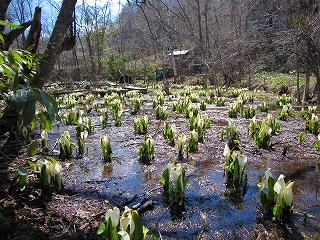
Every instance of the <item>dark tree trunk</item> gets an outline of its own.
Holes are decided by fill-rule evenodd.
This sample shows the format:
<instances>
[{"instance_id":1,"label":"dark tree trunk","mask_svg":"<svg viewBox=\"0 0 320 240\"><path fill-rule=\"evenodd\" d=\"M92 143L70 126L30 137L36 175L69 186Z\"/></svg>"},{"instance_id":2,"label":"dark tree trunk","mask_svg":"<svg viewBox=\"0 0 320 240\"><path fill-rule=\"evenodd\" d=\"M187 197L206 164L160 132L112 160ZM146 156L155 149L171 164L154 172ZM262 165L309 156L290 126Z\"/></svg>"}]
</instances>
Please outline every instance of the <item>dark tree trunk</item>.
<instances>
[{"instance_id":1,"label":"dark tree trunk","mask_svg":"<svg viewBox=\"0 0 320 240\"><path fill-rule=\"evenodd\" d=\"M37 7L36 6L33 19L29 33L27 39L26 44L26 48L28 48L32 46L33 44L33 48L29 51L35 54L38 48L38 45L42 28L41 21L41 8Z\"/></svg>"},{"instance_id":2,"label":"dark tree trunk","mask_svg":"<svg viewBox=\"0 0 320 240\"><path fill-rule=\"evenodd\" d=\"M61 8L53 30L45 51L45 56L42 60L39 67L39 71L37 76L32 84L37 87L41 88L44 86L45 82L49 77L53 69L58 56L62 51L70 49L71 44L67 44L65 37L66 34L73 21L73 14L77 0L63 0Z\"/></svg>"},{"instance_id":3,"label":"dark tree trunk","mask_svg":"<svg viewBox=\"0 0 320 240\"><path fill-rule=\"evenodd\" d=\"M297 74L296 76L297 92L297 102L300 103L301 103L300 88L300 74L299 63L299 59L297 55L296 58L296 70Z\"/></svg>"},{"instance_id":4,"label":"dark tree trunk","mask_svg":"<svg viewBox=\"0 0 320 240\"><path fill-rule=\"evenodd\" d=\"M1 0L0 3L0 20L5 21L6 17L6 13L8 9L8 7L12 0ZM0 26L0 32L4 32L3 31L5 27L1 25Z\"/></svg>"},{"instance_id":5,"label":"dark tree trunk","mask_svg":"<svg viewBox=\"0 0 320 240\"><path fill-rule=\"evenodd\" d=\"M203 53L203 39L202 28L201 13L201 9L200 0L196 0L197 8L197 16L198 26L199 42L199 49L202 56Z\"/></svg>"},{"instance_id":6,"label":"dark tree trunk","mask_svg":"<svg viewBox=\"0 0 320 240\"><path fill-rule=\"evenodd\" d=\"M316 74L316 94L315 92L317 99L317 103L319 106L320 102L320 75L318 74Z\"/></svg>"},{"instance_id":7,"label":"dark tree trunk","mask_svg":"<svg viewBox=\"0 0 320 240\"><path fill-rule=\"evenodd\" d=\"M95 83L96 81L96 64L95 62L93 48L91 42L90 36L91 35L87 34L86 39L88 47L89 54L90 58L91 68L91 72L90 76L91 74L90 80Z\"/></svg>"},{"instance_id":8,"label":"dark tree trunk","mask_svg":"<svg viewBox=\"0 0 320 240\"><path fill-rule=\"evenodd\" d=\"M8 33L3 35L4 36L5 44L3 47L4 50L8 50L9 48L17 37L23 33L32 23L32 21L27 21L29 22L22 23L20 26L21 28L14 29Z\"/></svg>"},{"instance_id":9,"label":"dark tree trunk","mask_svg":"<svg viewBox=\"0 0 320 240\"><path fill-rule=\"evenodd\" d=\"M310 100L309 92L310 80L310 70L308 65L307 63L305 69L306 81L304 91L304 101L307 102Z\"/></svg>"}]
</instances>

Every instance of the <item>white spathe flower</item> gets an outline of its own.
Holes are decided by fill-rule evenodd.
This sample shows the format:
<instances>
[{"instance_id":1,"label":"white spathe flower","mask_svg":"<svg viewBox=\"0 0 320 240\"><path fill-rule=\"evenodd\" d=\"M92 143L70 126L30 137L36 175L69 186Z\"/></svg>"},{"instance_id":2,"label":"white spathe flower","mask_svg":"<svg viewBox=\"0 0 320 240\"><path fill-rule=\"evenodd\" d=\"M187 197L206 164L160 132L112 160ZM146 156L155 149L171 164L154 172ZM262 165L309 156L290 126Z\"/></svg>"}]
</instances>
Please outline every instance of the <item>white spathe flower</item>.
<instances>
[{"instance_id":1,"label":"white spathe flower","mask_svg":"<svg viewBox=\"0 0 320 240\"><path fill-rule=\"evenodd\" d=\"M118 207L114 207L113 209L110 209L106 212L105 217L106 221L110 220L109 219L109 218L111 219L112 227L115 228L118 226L120 218L120 211Z\"/></svg>"},{"instance_id":2,"label":"white spathe flower","mask_svg":"<svg viewBox=\"0 0 320 240\"><path fill-rule=\"evenodd\" d=\"M124 231L127 231L129 227L130 229L130 235L134 232L135 226L134 222L132 218L132 209L131 209L126 206L125 205L125 210L122 215L120 219L120 229Z\"/></svg>"},{"instance_id":3,"label":"white spathe flower","mask_svg":"<svg viewBox=\"0 0 320 240\"><path fill-rule=\"evenodd\" d=\"M148 116L146 115L145 114L144 119L145 123L148 124Z\"/></svg>"},{"instance_id":4,"label":"white spathe flower","mask_svg":"<svg viewBox=\"0 0 320 240\"><path fill-rule=\"evenodd\" d=\"M229 147L228 144L225 144L225 146L223 154L227 159L231 156L230 155L231 152Z\"/></svg>"},{"instance_id":5,"label":"white spathe flower","mask_svg":"<svg viewBox=\"0 0 320 240\"><path fill-rule=\"evenodd\" d=\"M84 111L82 110L78 110L79 117L82 117L84 113Z\"/></svg>"},{"instance_id":6,"label":"white spathe flower","mask_svg":"<svg viewBox=\"0 0 320 240\"><path fill-rule=\"evenodd\" d=\"M257 122L257 120L255 116L251 119L250 125L255 125Z\"/></svg>"},{"instance_id":7,"label":"white spathe flower","mask_svg":"<svg viewBox=\"0 0 320 240\"><path fill-rule=\"evenodd\" d=\"M260 131L259 135L263 137L263 136L270 135L272 131L272 129L268 126L264 124L262 126L262 131Z\"/></svg>"},{"instance_id":8,"label":"white spathe flower","mask_svg":"<svg viewBox=\"0 0 320 240\"><path fill-rule=\"evenodd\" d=\"M45 159L46 160L39 160L36 162L36 166L37 170L41 173L42 176L43 171L42 173L42 168L45 167L46 167L46 174L47 180L46 178L47 184L48 185L50 185L51 181L51 176L50 172L52 165L52 163ZM42 177L44 177L43 175Z\"/></svg>"},{"instance_id":9,"label":"white spathe flower","mask_svg":"<svg viewBox=\"0 0 320 240\"><path fill-rule=\"evenodd\" d=\"M195 138L197 138L198 134L195 130L191 130L193 131L191 132L190 137Z\"/></svg>"},{"instance_id":10,"label":"white spathe flower","mask_svg":"<svg viewBox=\"0 0 320 240\"><path fill-rule=\"evenodd\" d=\"M103 116L105 115L100 115L99 117L101 124L103 122L105 117Z\"/></svg>"},{"instance_id":11,"label":"white spathe flower","mask_svg":"<svg viewBox=\"0 0 320 240\"><path fill-rule=\"evenodd\" d=\"M81 117L79 117L78 121L78 125L82 125L83 123L83 118Z\"/></svg>"},{"instance_id":12,"label":"white spathe flower","mask_svg":"<svg viewBox=\"0 0 320 240\"><path fill-rule=\"evenodd\" d=\"M285 194L284 198L287 206L291 206L293 202L293 194L292 189L294 182L289 182L287 186L286 187Z\"/></svg>"},{"instance_id":13,"label":"white spathe flower","mask_svg":"<svg viewBox=\"0 0 320 240\"><path fill-rule=\"evenodd\" d=\"M177 182L177 181L180 175L181 177L182 173L182 167L181 163L179 163L171 165L170 174L172 178L173 181L176 182Z\"/></svg>"},{"instance_id":14,"label":"white spathe flower","mask_svg":"<svg viewBox=\"0 0 320 240\"><path fill-rule=\"evenodd\" d=\"M101 114L104 115L105 115L107 111L104 107L103 109L100 109Z\"/></svg>"},{"instance_id":15,"label":"white spathe flower","mask_svg":"<svg viewBox=\"0 0 320 240\"><path fill-rule=\"evenodd\" d=\"M268 168L266 171L264 176L262 180L258 185L259 189L259 192L263 191L263 189L268 188L268 183L269 177L273 177L271 172L271 168Z\"/></svg>"},{"instance_id":16,"label":"white spathe flower","mask_svg":"<svg viewBox=\"0 0 320 240\"><path fill-rule=\"evenodd\" d=\"M173 123L171 126L171 130L174 135L176 132L176 125Z\"/></svg>"},{"instance_id":17,"label":"white spathe flower","mask_svg":"<svg viewBox=\"0 0 320 240\"><path fill-rule=\"evenodd\" d=\"M41 171L42 167L45 163L46 160L38 160L36 163L36 167L35 165L36 170L37 170Z\"/></svg>"},{"instance_id":18,"label":"white spathe flower","mask_svg":"<svg viewBox=\"0 0 320 240\"><path fill-rule=\"evenodd\" d=\"M84 124L84 125L88 126L89 122L90 121L88 117L83 117L82 120Z\"/></svg>"},{"instance_id":19,"label":"white spathe flower","mask_svg":"<svg viewBox=\"0 0 320 240\"><path fill-rule=\"evenodd\" d=\"M152 138L148 138L146 141L147 145L150 146L154 145L154 140Z\"/></svg>"},{"instance_id":20,"label":"white spathe flower","mask_svg":"<svg viewBox=\"0 0 320 240\"><path fill-rule=\"evenodd\" d=\"M243 169L246 165L247 163L247 157L241 154L240 154L237 159L238 159L240 167Z\"/></svg>"},{"instance_id":21,"label":"white spathe flower","mask_svg":"<svg viewBox=\"0 0 320 240\"><path fill-rule=\"evenodd\" d=\"M47 130L43 130L41 133L41 138L46 141L48 140L48 134Z\"/></svg>"},{"instance_id":22,"label":"white spathe flower","mask_svg":"<svg viewBox=\"0 0 320 240\"><path fill-rule=\"evenodd\" d=\"M102 146L106 146L109 140L107 135L103 136L100 140L101 147Z\"/></svg>"},{"instance_id":23,"label":"white spathe flower","mask_svg":"<svg viewBox=\"0 0 320 240\"><path fill-rule=\"evenodd\" d=\"M117 233L121 236L121 240L130 240L130 235L125 231L122 230Z\"/></svg>"},{"instance_id":24,"label":"white spathe flower","mask_svg":"<svg viewBox=\"0 0 320 240\"><path fill-rule=\"evenodd\" d=\"M180 149L182 147L186 140L186 137L184 133L182 133L178 138L178 148Z\"/></svg>"},{"instance_id":25,"label":"white spathe flower","mask_svg":"<svg viewBox=\"0 0 320 240\"><path fill-rule=\"evenodd\" d=\"M85 140L88 136L88 132L86 131L82 132L81 131L80 136L81 140Z\"/></svg>"},{"instance_id":26,"label":"white spathe flower","mask_svg":"<svg viewBox=\"0 0 320 240\"><path fill-rule=\"evenodd\" d=\"M286 188L286 185L284 180L284 176L285 175L281 174L278 179L274 186L274 190L278 195L282 195L284 192Z\"/></svg>"},{"instance_id":27,"label":"white spathe flower","mask_svg":"<svg viewBox=\"0 0 320 240\"><path fill-rule=\"evenodd\" d=\"M62 167L60 163L59 162L55 162L52 167L54 172L54 174L60 174L61 170L62 172Z\"/></svg>"}]
</instances>

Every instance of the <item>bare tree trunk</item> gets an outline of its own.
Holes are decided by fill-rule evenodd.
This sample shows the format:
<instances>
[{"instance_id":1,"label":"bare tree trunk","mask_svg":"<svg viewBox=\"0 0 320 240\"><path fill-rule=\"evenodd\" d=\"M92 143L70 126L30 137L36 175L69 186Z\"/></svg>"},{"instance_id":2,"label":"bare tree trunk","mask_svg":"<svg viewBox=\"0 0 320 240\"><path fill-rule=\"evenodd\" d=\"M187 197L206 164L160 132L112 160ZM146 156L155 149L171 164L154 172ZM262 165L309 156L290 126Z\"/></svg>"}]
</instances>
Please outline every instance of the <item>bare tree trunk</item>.
<instances>
[{"instance_id":1,"label":"bare tree trunk","mask_svg":"<svg viewBox=\"0 0 320 240\"><path fill-rule=\"evenodd\" d=\"M306 64L305 71L306 81L304 91L304 101L306 102L310 100L309 92L310 78L310 69L308 65L309 64Z\"/></svg>"},{"instance_id":2,"label":"bare tree trunk","mask_svg":"<svg viewBox=\"0 0 320 240\"><path fill-rule=\"evenodd\" d=\"M64 50L65 50L64 46L65 42L65 36L68 29L71 25L73 20L73 14L77 0L63 0L61 8L57 19L50 38L45 51L45 56L41 62L39 68L38 74L33 83L34 86L41 88L44 86L45 82L49 77L53 69L58 56Z\"/></svg>"},{"instance_id":3,"label":"bare tree trunk","mask_svg":"<svg viewBox=\"0 0 320 240\"><path fill-rule=\"evenodd\" d=\"M198 26L199 42L199 48L201 55L203 52L203 41L202 26L201 17L200 0L196 0L197 8L197 16Z\"/></svg>"},{"instance_id":4,"label":"bare tree trunk","mask_svg":"<svg viewBox=\"0 0 320 240\"><path fill-rule=\"evenodd\" d=\"M88 32L86 38L86 39L88 47L89 54L90 58L91 68L91 80L94 82L96 82L96 64L94 58L93 48L91 42L90 35L89 37Z\"/></svg>"},{"instance_id":5,"label":"bare tree trunk","mask_svg":"<svg viewBox=\"0 0 320 240\"><path fill-rule=\"evenodd\" d=\"M297 74L296 79L297 83L296 81L297 85L297 102L300 103L301 103L300 88L300 78L299 63L299 59L297 55L296 56L296 70Z\"/></svg>"},{"instance_id":6,"label":"bare tree trunk","mask_svg":"<svg viewBox=\"0 0 320 240\"><path fill-rule=\"evenodd\" d=\"M87 62L85 53L82 41L80 36L78 32L78 36L79 42L81 47L82 55L84 62L85 67L86 77L88 80L91 80L89 76L90 74L89 75L89 70Z\"/></svg>"},{"instance_id":7,"label":"bare tree trunk","mask_svg":"<svg viewBox=\"0 0 320 240\"><path fill-rule=\"evenodd\" d=\"M37 7L36 6L33 19L29 33L25 45L27 49L33 45L33 48L29 51L35 54L38 48L38 45L42 28L41 21L41 8Z\"/></svg>"},{"instance_id":8,"label":"bare tree trunk","mask_svg":"<svg viewBox=\"0 0 320 240\"><path fill-rule=\"evenodd\" d=\"M172 40L172 23L173 21L171 13L169 9L168 10L169 27L168 31L169 35L169 45L171 57L172 64L174 75L175 80L178 75L176 66L176 62L175 60L173 47ZM170 2L171 4L171 1Z\"/></svg>"},{"instance_id":9,"label":"bare tree trunk","mask_svg":"<svg viewBox=\"0 0 320 240\"><path fill-rule=\"evenodd\" d=\"M74 77L77 79L73 79L79 81L81 77L80 72L80 70L78 58L76 49L75 46L72 50L72 52L74 60L74 67L75 73Z\"/></svg>"},{"instance_id":10,"label":"bare tree trunk","mask_svg":"<svg viewBox=\"0 0 320 240\"><path fill-rule=\"evenodd\" d=\"M6 13L8 9L8 7L12 0L1 0L0 3L0 20L4 21L6 18ZM2 25L0 25L0 32L2 32L3 31L5 27Z\"/></svg>"},{"instance_id":11,"label":"bare tree trunk","mask_svg":"<svg viewBox=\"0 0 320 240\"><path fill-rule=\"evenodd\" d=\"M315 88L317 100L317 103L319 106L320 102L320 75L318 74L316 74L316 88Z\"/></svg>"},{"instance_id":12,"label":"bare tree trunk","mask_svg":"<svg viewBox=\"0 0 320 240\"><path fill-rule=\"evenodd\" d=\"M209 35L208 18L208 1L210 0L205 0L204 16L205 20L205 48L207 56L209 54L209 50L210 42Z\"/></svg>"}]
</instances>

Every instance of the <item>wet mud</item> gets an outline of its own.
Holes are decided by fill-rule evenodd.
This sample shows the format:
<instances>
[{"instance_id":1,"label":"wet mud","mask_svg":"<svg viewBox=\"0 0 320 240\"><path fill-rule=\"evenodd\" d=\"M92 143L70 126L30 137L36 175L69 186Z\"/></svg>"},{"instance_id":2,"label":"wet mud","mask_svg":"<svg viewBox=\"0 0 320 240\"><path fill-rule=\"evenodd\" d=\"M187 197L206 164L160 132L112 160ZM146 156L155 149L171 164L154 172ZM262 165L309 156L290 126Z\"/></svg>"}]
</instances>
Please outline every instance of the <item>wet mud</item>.
<instances>
[{"instance_id":1,"label":"wet mud","mask_svg":"<svg viewBox=\"0 0 320 240\"><path fill-rule=\"evenodd\" d=\"M95 127L94 133L85 141L85 147L88 151L81 157L63 161L63 180L65 189L86 199L95 198L119 207L132 206L144 199L153 200L154 208L141 214L144 225L157 236L161 235L163 239L256 239L267 233L270 239L284 238L289 239L314 239L319 232L320 226L320 153L314 149L313 145L318 137L304 131L305 120L297 116L290 117L288 121L280 121L282 127L279 133L272 137L270 141L274 144L271 150L259 149L247 131L249 120L241 117L230 119L227 114L228 106L235 98L227 99L226 106L220 107L208 104L205 112L212 121L211 127L207 131L204 142L199 144L199 151L187 155L182 163L186 170L188 184L185 190L185 197L184 208L178 213L172 212L165 199L161 185L161 175L170 160L176 160L178 153L177 146L170 146L162 135L164 121L156 120L155 111L150 104L153 94L143 95L146 103L139 114L133 117L128 110L123 117L124 122L122 126L115 127L110 113L107 128L102 129L97 112L93 111L89 115L93 120ZM285 224L277 224L269 220L264 219L259 208L260 204L257 183L268 168L272 168L275 179L281 174L286 175L286 180L294 180L294 212L291 221ZM244 153L248 160L246 171L248 175L247 193L243 197L235 195L226 188L224 172L225 160L223 151L226 141L221 139L220 131L226 127L229 120L234 121L241 132L241 144L244 148ZM143 141L144 137L134 133L133 119L147 114L149 118L149 135L155 140L155 156L150 165L143 165L138 159L138 150ZM166 121L177 125L177 137L180 133L191 134L184 114L175 113L171 111L172 101L166 100L169 112L169 117ZM106 133L110 139L113 153L112 163L103 163L99 140ZM51 133L51 139L55 139L65 130L69 130L72 136L75 136L74 127L61 124L59 128L55 127ZM299 136L300 132L305 132L306 142L299 144ZM266 97L257 95L254 105L258 105ZM261 119L267 115L257 110L257 119ZM276 107L272 107L269 112L276 116ZM308 218L303 221L303 212L308 212ZM282 153L284 148L288 149L284 157ZM91 222L90 217L86 221Z\"/></svg>"}]
</instances>

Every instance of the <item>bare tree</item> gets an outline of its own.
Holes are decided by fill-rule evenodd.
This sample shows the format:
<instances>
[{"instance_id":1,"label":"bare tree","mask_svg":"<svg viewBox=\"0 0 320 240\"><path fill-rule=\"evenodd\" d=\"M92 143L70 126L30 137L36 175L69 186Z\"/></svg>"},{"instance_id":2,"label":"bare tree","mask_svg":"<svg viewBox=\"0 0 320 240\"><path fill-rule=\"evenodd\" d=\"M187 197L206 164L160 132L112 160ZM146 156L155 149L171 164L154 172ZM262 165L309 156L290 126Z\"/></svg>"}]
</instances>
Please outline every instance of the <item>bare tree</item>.
<instances>
[{"instance_id":1,"label":"bare tree","mask_svg":"<svg viewBox=\"0 0 320 240\"><path fill-rule=\"evenodd\" d=\"M54 67L55 61L56 63L57 58L62 51L66 51L71 49L75 44L75 37L74 29L70 28L74 19L75 3L76 5L77 0L64 0L62 3L61 8L51 35L45 51L45 56L42 60L39 67L39 71L33 83L36 87L42 88L49 77ZM68 29L70 29L70 34L67 38L66 36L67 31L68 33Z\"/></svg>"}]
</instances>

